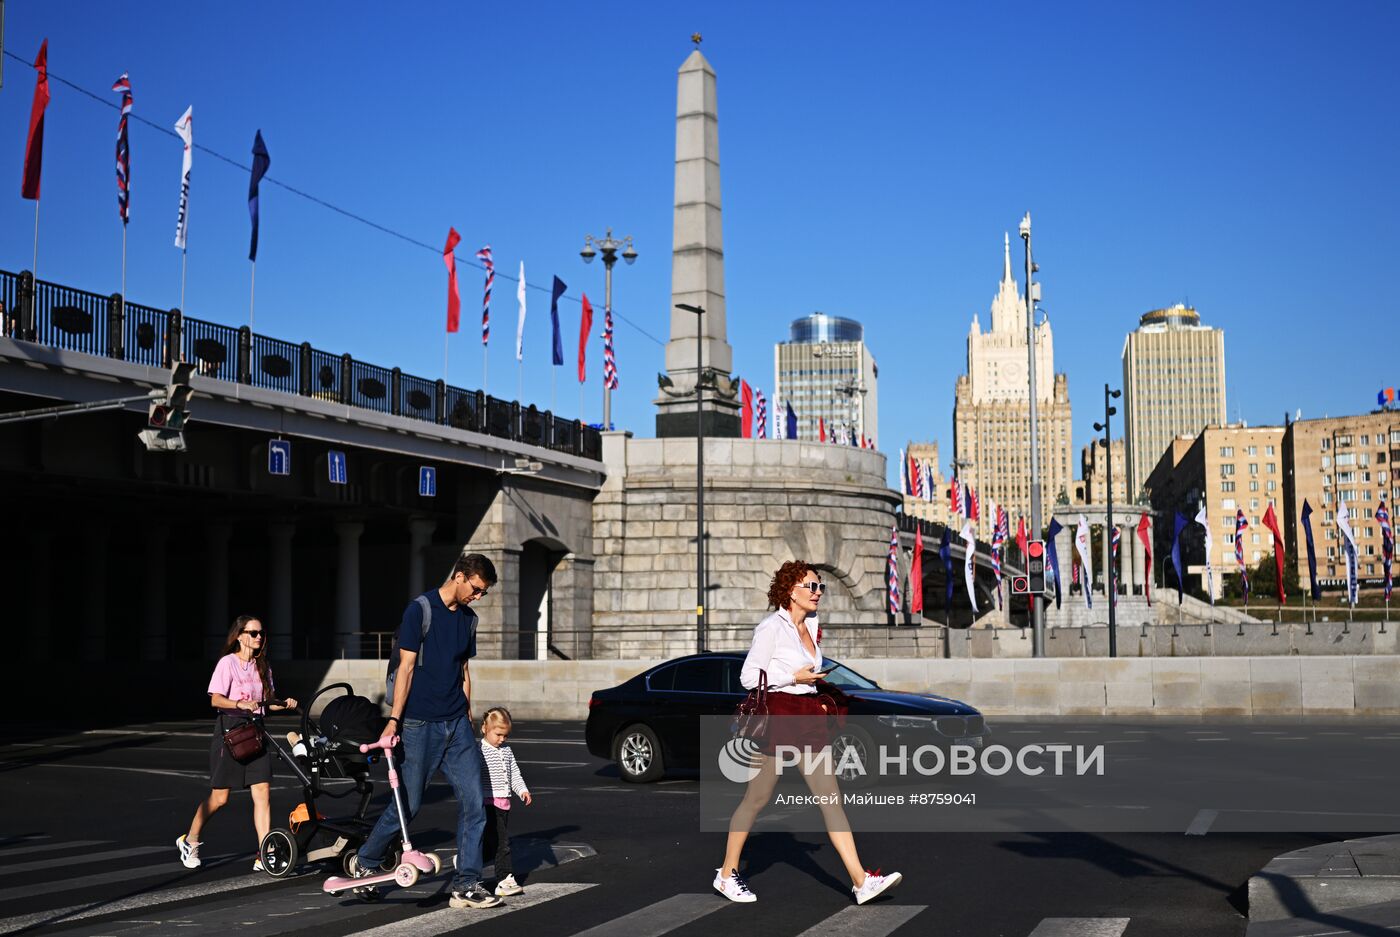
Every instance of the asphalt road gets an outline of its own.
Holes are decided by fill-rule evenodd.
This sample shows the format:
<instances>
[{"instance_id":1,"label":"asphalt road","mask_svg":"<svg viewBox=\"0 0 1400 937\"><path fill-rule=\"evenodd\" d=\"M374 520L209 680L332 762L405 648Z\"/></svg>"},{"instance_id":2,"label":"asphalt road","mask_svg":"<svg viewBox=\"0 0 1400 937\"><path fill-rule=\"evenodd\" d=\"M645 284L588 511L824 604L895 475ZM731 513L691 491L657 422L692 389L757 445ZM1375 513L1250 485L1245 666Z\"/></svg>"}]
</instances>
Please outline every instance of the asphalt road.
<instances>
[{"instance_id":1,"label":"asphalt road","mask_svg":"<svg viewBox=\"0 0 1400 937\"><path fill-rule=\"evenodd\" d=\"M709 889L723 849L723 834L699 832L698 781L684 776L645 786L623 784L612 766L587 755L579 723L520 724L511 740L536 803L516 808L511 827L527 854L526 894L491 912L448 909L446 876L388 893L377 905L323 895L319 869L280 881L250 870L254 849L249 798L239 793L205 830L205 867L191 872L179 865L173 844L207 786L208 724L183 722L31 735L0 747L0 933L167 934L192 925L253 934L402 935L424 937L469 928L473 935L530 933L542 937L714 936L717 927L729 935L966 935L972 937L1243 935L1243 887L1249 876L1278 853L1342 837L1337 834L1008 834L866 833L857 838L866 865L903 872L906 881L890 898L859 908L852 906L847 877L822 833L756 834L744 856L757 904L732 906ZM451 857L456 810L445 783L437 782L415 827L415 843ZM283 772L274 786L274 826L296 804L298 791Z\"/></svg>"}]
</instances>

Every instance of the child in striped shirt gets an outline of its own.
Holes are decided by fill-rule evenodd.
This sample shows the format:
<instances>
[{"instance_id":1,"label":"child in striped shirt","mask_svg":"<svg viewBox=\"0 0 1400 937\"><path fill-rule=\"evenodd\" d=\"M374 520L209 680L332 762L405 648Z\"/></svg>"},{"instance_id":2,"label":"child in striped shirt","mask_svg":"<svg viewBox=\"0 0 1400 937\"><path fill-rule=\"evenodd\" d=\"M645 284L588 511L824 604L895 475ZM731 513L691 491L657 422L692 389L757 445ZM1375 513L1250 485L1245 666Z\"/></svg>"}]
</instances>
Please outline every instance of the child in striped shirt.
<instances>
[{"instance_id":1,"label":"child in striped shirt","mask_svg":"<svg viewBox=\"0 0 1400 937\"><path fill-rule=\"evenodd\" d=\"M513 874L508 827L512 791L527 805L532 804L532 797L524 782L512 751L506 743L512 727L512 718L504 707L493 707L484 714L482 722L482 739L480 743L485 775L483 786L487 819L483 837L483 863L493 863L497 884L494 891L497 896L508 897L524 893Z\"/></svg>"}]
</instances>

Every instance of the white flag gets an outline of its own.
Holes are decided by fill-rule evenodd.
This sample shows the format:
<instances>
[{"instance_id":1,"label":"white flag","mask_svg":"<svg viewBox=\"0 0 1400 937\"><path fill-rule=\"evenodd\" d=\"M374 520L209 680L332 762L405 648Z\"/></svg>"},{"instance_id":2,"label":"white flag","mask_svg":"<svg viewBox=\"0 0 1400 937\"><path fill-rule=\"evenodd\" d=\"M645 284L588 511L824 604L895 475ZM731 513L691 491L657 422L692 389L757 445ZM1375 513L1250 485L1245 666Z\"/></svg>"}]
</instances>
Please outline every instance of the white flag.
<instances>
[{"instance_id":1,"label":"white flag","mask_svg":"<svg viewBox=\"0 0 1400 937\"><path fill-rule=\"evenodd\" d=\"M1337 526L1343 535L1349 547L1355 549L1355 540L1354 533L1349 521L1349 512L1345 502L1339 499L1336 520Z\"/></svg>"},{"instance_id":2,"label":"white flag","mask_svg":"<svg viewBox=\"0 0 1400 937\"><path fill-rule=\"evenodd\" d=\"M174 244L177 248L185 250L188 221L188 202L191 176L193 139L192 120L192 106L190 106L176 124L174 128L183 142L183 155L177 228Z\"/></svg>"},{"instance_id":3,"label":"white flag","mask_svg":"<svg viewBox=\"0 0 1400 937\"><path fill-rule=\"evenodd\" d=\"M523 259L520 264L520 268L517 292L519 307L517 332L516 355L518 361L523 360L523 334L526 318L526 283Z\"/></svg>"},{"instance_id":4,"label":"white flag","mask_svg":"<svg viewBox=\"0 0 1400 937\"><path fill-rule=\"evenodd\" d=\"M899 449L900 471L899 475L901 488L901 495L904 495L911 491L912 487L907 476L907 472L908 464L904 454L904 449Z\"/></svg>"},{"instance_id":5,"label":"white flag","mask_svg":"<svg viewBox=\"0 0 1400 937\"><path fill-rule=\"evenodd\" d=\"M1204 531L1204 540L1206 560L1206 571L1207 591L1212 605L1214 605L1213 582L1213 539L1206 511L1202 506L1195 518L1195 522L1201 525Z\"/></svg>"},{"instance_id":6,"label":"white flag","mask_svg":"<svg viewBox=\"0 0 1400 937\"><path fill-rule=\"evenodd\" d=\"M966 586L973 613L975 614L979 611L976 599L974 585L974 564L976 549L976 540L972 522L968 521L964 525L961 536L965 544L965 557L964 561Z\"/></svg>"},{"instance_id":7,"label":"white flag","mask_svg":"<svg viewBox=\"0 0 1400 937\"><path fill-rule=\"evenodd\" d=\"M1345 503L1339 497L1336 521L1337 525L1345 540L1344 549L1347 562L1348 582L1348 594L1349 604L1355 607L1357 600L1358 585L1357 572L1357 549L1353 530L1349 521L1349 512Z\"/></svg>"},{"instance_id":8,"label":"white flag","mask_svg":"<svg viewBox=\"0 0 1400 937\"><path fill-rule=\"evenodd\" d=\"M1087 607L1092 607L1092 601L1091 597L1093 577L1093 566L1089 524L1085 516L1080 514L1075 539L1075 544L1081 560L1082 571L1081 580Z\"/></svg>"}]
</instances>

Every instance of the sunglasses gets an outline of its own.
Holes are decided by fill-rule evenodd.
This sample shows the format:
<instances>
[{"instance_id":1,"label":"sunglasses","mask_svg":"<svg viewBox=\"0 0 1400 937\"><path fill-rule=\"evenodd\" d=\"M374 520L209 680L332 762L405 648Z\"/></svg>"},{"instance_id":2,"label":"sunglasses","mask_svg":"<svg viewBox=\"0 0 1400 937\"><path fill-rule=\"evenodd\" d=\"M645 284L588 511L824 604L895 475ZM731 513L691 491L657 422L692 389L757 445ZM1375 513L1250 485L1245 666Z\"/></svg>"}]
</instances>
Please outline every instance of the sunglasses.
<instances>
[{"instance_id":1,"label":"sunglasses","mask_svg":"<svg viewBox=\"0 0 1400 937\"><path fill-rule=\"evenodd\" d=\"M247 635L251 638L263 638L263 630L245 630L240 633Z\"/></svg>"},{"instance_id":2,"label":"sunglasses","mask_svg":"<svg viewBox=\"0 0 1400 937\"><path fill-rule=\"evenodd\" d=\"M821 594L825 592L826 588L826 583L818 581L820 582L805 582L799 584L815 594Z\"/></svg>"}]
</instances>

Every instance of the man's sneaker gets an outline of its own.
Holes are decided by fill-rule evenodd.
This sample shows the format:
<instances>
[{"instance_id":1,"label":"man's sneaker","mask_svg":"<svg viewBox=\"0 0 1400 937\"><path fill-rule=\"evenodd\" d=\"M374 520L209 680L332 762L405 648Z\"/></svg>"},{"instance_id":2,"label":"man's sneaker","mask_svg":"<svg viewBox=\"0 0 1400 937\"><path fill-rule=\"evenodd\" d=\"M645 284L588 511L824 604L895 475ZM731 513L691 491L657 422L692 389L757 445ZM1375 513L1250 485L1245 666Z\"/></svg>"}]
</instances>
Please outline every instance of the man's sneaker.
<instances>
[{"instance_id":1,"label":"man's sneaker","mask_svg":"<svg viewBox=\"0 0 1400 937\"><path fill-rule=\"evenodd\" d=\"M750 903L757 900L756 896L749 888L746 882L735 869L728 877L722 875L722 870L716 868L716 876L712 886L722 895L732 901L742 903Z\"/></svg>"},{"instance_id":2,"label":"man's sneaker","mask_svg":"<svg viewBox=\"0 0 1400 937\"><path fill-rule=\"evenodd\" d=\"M867 872L865 879L861 886L852 888L857 905L866 903L881 894L896 887L902 880L902 875L898 872L882 875L877 873Z\"/></svg>"},{"instance_id":3,"label":"man's sneaker","mask_svg":"<svg viewBox=\"0 0 1400 937\"><path fill-rule=\"evenodd\" d=\"M187 868L192 869L200 867L201 863L199 852L200 843L192 843L187 840L187 835L182 834L175 842L179 852L181 862Z\"/></svg>"},{"instance_id":4,"label":"man's sneaker","mask_svg":"<svg viewBox=\"0 0 1400 937\"><path fill-rule=\"evenodd\" d=\"M378 870L371 866L365 866L360 863L357 853L351 855L347 863L347 869L350 878L357 879L370 877L377 874ZM370 895L377 894L378 888L374 885L366 885L351 888L352 893L359 895Z\"/></svg>"},{"instance_id":5,"label":"man's sneaker","mask_svg":"<svg viewBox=\"0 0 1400 937\"><path fill-rule=\"evenodd\" d=\"M465 890L453 890L449 902L451 908L462 908L485 909L498 906L503 903L500 898L487 891L478 881Z\"/></svg>"},{"instance_id":6,"label":"man's sneaker","mask_svg":"<svg viewBox=\"0 0 1400 937\"><path fill-rule=\"evenodd\" d=\"M499 881L494 890L495 895L501 897L508 897L522 894L524 890L522 886L518 884L513 874L507 876Z\"/></svg>"}]
</instances>

